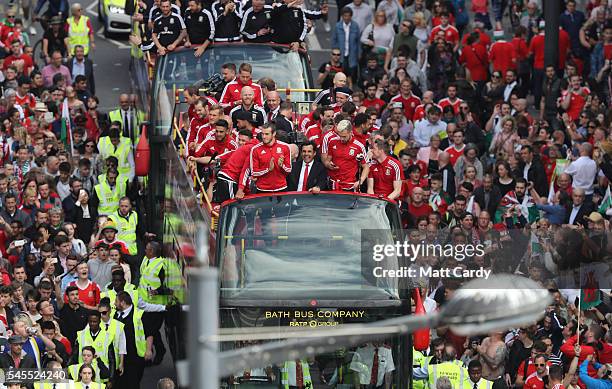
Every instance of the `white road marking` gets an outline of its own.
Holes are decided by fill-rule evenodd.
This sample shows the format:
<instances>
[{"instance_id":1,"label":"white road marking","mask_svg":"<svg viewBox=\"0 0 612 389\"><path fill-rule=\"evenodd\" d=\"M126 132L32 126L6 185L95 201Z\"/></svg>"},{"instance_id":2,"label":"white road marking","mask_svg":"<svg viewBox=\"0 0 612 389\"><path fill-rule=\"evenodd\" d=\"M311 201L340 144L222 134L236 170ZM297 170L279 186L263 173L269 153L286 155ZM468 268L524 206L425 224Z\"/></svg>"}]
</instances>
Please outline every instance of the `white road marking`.
<instances>
[{"instance_id":1,"label":"white road marking","mask_svg":"<svg viewBox=\"0 0 612 389\"><path fill-rule=\"evenodd\" d=\"M98 1L95 1L86 7L87 14L88 13L97 17L98 15L97 9L98 3Z\"/></svg>"},{"instance_id":2,"label":"white road marking","mask_svg":"<svg viewBox=\"0 0 612 389\"><path fill-rule=\"evenodd\" d=\"M111 39L104 37L104 27L102 27L97 31L96 35L102 39L108 42L113 44L119 49L130 49L131 47L130 45L113 39Z\"/></svg>"}]
</instances>

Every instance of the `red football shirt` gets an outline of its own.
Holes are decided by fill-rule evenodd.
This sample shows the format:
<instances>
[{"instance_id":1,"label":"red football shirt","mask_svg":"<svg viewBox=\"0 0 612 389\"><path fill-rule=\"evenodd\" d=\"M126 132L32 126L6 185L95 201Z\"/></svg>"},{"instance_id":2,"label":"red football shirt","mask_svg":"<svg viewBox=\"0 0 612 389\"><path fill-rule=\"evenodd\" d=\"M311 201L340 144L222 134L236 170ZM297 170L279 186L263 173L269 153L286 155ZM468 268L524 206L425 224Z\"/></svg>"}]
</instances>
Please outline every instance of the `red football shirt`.
<instances>
[{"instance_id":1,"label":"red football shirt","mask_svg":"<svg viewBox=\"0 0 612 389\"><path fill-rule=\"evenodd\" d=\"M454 102L452 101L447 97L442 99L437 104L443 109L448 106L452 106L455 114L456 116L459 112L459 110L460 104L464 101L456 97Z\"/></svg>"},{"instance_id":2,"label":"red football shirt","mask_svg":"<svg viewBox=\"0 0 612 389\"><path fill-rule=\"evenodd\" d=\"M529 375L524 384L523 389L545 389L545 384L542 378L540 378L535 372L530 375Z\"/></svg>"},{"instance_id":3,"label":"red football shirt","mask_svg":"<svg viewBox=\"0 0 612 389\"><path fill-rule=\"evenodd\" d=\"M455 145L454 144L443 150L446 152L450 155L450 161L453 166L454 166L459 157L464 154L463 153L465 148L465 144L464 143L460 149L456 149Z\"/></svg>"},{"instance_id":4,"label":"red football shirt","mask_svg":"<svg viewBox=\"0 0 612 389\"><path fill-rule=\"evenodd\" d=\"M574 121L578 119L583 109L586 102L586 96L590 95L591 91L586 87L582 87L583 95L578 92L571 91L567 90L562 93L562 99L565 99L568 93L571 93L570 101L570 105L566 111L571 120Z\"/></svg>"},{"instance_id":5,"label":"red football shirt","mask_svg":"<svg viewBox=\"0 0 612 389\"><path fill-rule=\"evenodd\" d=\"M533 67L536 69L544 70L544 44L545 40L544 33L540 33L532 38L530 43L529 50L530 54L534 55L534 60Z\"/></svg>"},{"instance_id":6,"label":"red football shirt","mask_svg":"<svg viewBox=\"0 0 612 389\"><path fill-rule=\"evenodd\" d=\"M338 189L348 190L357 180L357 175L359 164L364 165L367 163L366 159L367 153L364 145L353 137L347 143L343 143L337 135L330 138L327 144L327 154L338 168L335 170L328 170L329 178L338 183Z\"/></svg>"},{"instance_id":7,"label":"red football shirt","mask_svg":"<svg viewBox=\"0 0 612 389\"><path fill-rule=\"evenodd\" d=\"M394 158L387 156L384 162L372 161L369 172L368 177L374 179L374 194L379 195L388 196L394 191L393 182L403 180L403 172L400 163Z\"/></svg>"},{"instance_id":8,"label":"red football shirt","mask_svg":"<svg viewBox=\"0 0 612 389\"><path fill-rule=\"evenodd\" d=\"M320 126L318 123L311 125L306 129L305 134L306 138L310 141L314 142L315 143L317 148L321 148L322 143L323 139L323 134Z\"/></svg>"},{"instance_id":9,"label":"red football shirt","mask_svg":"<svg viewBox=\"0 0 612 389\"><path fill-rule=\"evenodd\" d=\"M409 97L404 97L400 94L392 98L390 102L392 103L397 102L402 102L404 110L404 114L407 120L411 121L413 120L414 112L417 106L421 104L421 99L411 93Z\"/></svg>"},{"instance_id":10,"label":"red football shirt","mask_svg":"<svg viewBox=\"0 0 612 389\"><path fill-rule=\"evenodd\" d=\"M77 286L79 294L79 300L83 302L86 305L93 306L97 306L100 301L100 289L96 283L92 281L88 281L87 285L83 290L78 286L76 281L72 281L68 286ZM66 293L64 296L64 302L68 304L68 299Z\"/></svg>"},{"instance_id":11,"label":"red football shirt","mask_svg":"<svg viewBox=\"0 0 612 389\"><path fill-rule=\"evenodd\" d=\"M230 135L226 135L225 139L221 142L217 141L216 137L214 135L208 137L205 141L196 147L194 154L197 158L205 156L221 155L229 151L237 150L238 144L232 140Z\"/></svg>"},{"instance_id":12,"label":"red football shirt","mask_svg":"<svg viewBox=\"0 0 612 389\"><path fill-rule=\"evenodd\" d=\"M502 41L496 41L491 45L489 53L489 59L493 66L494 71L499 71L505 73L509 69L516 69L516 54L514 49L514 45L510 42Z\"/></svg>"}]
</instances>

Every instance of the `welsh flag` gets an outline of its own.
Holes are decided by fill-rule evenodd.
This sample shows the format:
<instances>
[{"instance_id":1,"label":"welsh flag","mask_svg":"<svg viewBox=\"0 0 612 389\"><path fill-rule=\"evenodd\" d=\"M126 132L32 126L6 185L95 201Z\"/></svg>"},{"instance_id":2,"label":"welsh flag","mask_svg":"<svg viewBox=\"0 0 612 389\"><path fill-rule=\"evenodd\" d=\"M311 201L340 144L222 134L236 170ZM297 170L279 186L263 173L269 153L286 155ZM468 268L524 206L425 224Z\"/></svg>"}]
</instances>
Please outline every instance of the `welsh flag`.
<instances>
[{"instance_id":1,"label":"welsh flag","mask_svg":"<svg viewBox=\"0 0 612 389\"><path fill-rule=\"evenodd\" d=\"M601 297L599 289L599 284L597 280L595 275L595 271L588 271L585 276L585 279L583 280L584 284L581 288L580 300L579 304L581 310L587 310L600 304L601 302Z\"/></svg>"},{"instance_id":2,"label":"welsh flag","mask_svg":"<svg viewBox=\"0 0 612 389\"><path fill-rule=\"evenodd\" d=\"M552 175L550 182L549 193L548 200L549 204L552 204L555 194L555 190L556 178L564 172L569 163L568 159L557 159L555 163L555 168Z\"/></svg>"},{"instance_id":3,"label":"welsh flag","mask_svg":"<svg viewBox=\"0 0 612 389\"><path fill-rule=\"evenodd\" d=\"M74 149L72 139L71 122L67 97L62 104L61 123L61 140L65 147L65 150L68 150L68 144L70 147L71 155L74 155Z\"/></svg>"},{"instance_id":4,"label":"welsh flag","mask_svg":"<svg viewBox=\"0 0 612 389\"><path fill-rule=\"evenodd\" d=\"M598 210L598 212L605 216L606 215L606 211L610 208L612 208L612 195L611 191L610 186L608 186L604 197Z\"/></svg>"},{"instance_id":5,"label":"welsh flag","mask_svg":"<svg viewBox=\"0 0 612 389\"><path fill-rule=\"evenodd\" d=\"M527 219L529 223L533 223L537 219L538 215L538 211L535 205L530 197L526 194L527 200L519 202L516 195L514 191L510 191L503 196L497 209L495 214L494 223L502 223L504 220L504 216L508 208L514 205L519 205L521 210L521 214ZM513 216L515 218L517 217Z\"/></svg>"}]
</instances>

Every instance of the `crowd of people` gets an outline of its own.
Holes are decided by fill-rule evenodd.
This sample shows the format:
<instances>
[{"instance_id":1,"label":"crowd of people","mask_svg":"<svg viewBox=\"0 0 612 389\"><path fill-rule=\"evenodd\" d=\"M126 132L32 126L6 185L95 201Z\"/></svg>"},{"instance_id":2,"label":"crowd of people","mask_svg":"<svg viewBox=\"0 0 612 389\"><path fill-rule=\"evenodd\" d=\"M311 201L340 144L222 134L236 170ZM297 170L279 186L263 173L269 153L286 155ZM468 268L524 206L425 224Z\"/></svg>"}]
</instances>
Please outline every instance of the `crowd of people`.
<instances>
[{"instance_id":1,"label":"crowd of people","mask_svg":"<svg viewBox=\"0 0 612 389\"><path fill-rule=\"evenodd\" d=\"M331 57L319 66L318 82L321 88L308 114L295 112L293 104L277 90L273 78L251 79L256 63L225 63L221 70L226 86L215 95L204 95L194 86L183 91L189 107L183 130L187 145L185 153L189 166L204 177L209 196L215 204L256 193L341 191L362 192L397 202L410 242L479 244L485 247L484 255L475 255L463 261L437 256L416 259L418 266L479 268L525 275L550 290L555 299L540 322L506 332L471 338L461 337L444 328L432 330L430 349L413 352L415 387L532 388L609 388L612 344L610 289L610 237L612 158L611 94L612 8L606 1L562 1L557 63L544 63L545 23L541 2L472 1L469 10L463 0L408 1L384 0L369 3L338 1L338 23L331 27ZM369 374L359 374L357 387L392 387L393 356L370 343L367 349ZM243 4L242 40L268 36L275 19L249 15L272 12L284 6L253 1L251 8ZM428 312L439 308L460 285L460 281L431 278L418 281ZM329 382L331 377L311 375L312 361L299 361L280 369L285 387L310 387ZM153 37L159 53L193 41L187 13L183 33L162 44L153 27ZM213 3L208 23L218 28L222 24ZM243 28L257 21L268 22L246 32ZM228 2L224 16L241 6ZM348 364L346 372L359 370ZM178 19L181 13L165 12Z\"/></svg>"},{"instance_id":2,"label":"crowd of people","mask_svg":"<svg viewBox=\"0 0 612 389\"><path fill-rule=\"evenodd\" d=\"M176 261L162 256L161 239L148 232L140 201L145 193L143 179L135 176L134 155L145 116L137 107L136 95L118 94L117 109L101 112L96 91L94 65L90 54L95 48L95 36L92 23L80 4L63 1L39 1L32 19L41 21L43 28L40 56L33 57L33 43L15 8L9 8L0 24L0 83L2 91L0 106L0 275L0 369L44 369L64 371L53 377L67 379L60 383L28 381L28 376L12 376L17 382L6 381L1 388L132 388L139 387L146 367L161 364L166 350L160 332L167 311L178 303L183 285ZM167 379L160 387L171 388L173 383Z\"/></svg>"}]
</instances>

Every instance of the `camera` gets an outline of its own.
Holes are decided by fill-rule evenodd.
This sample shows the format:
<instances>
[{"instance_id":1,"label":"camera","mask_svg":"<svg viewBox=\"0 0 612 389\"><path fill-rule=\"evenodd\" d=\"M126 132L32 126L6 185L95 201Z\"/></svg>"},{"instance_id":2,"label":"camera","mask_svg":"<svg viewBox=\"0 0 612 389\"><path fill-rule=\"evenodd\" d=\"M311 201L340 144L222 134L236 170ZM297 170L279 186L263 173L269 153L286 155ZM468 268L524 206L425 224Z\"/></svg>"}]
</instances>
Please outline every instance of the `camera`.
<instances>
[{"instance_id":1,"label":"camera","mask_svg":"<svg viewBox=\"0 0 612 389\"><path fill-rule=\"evenodd\" d=\"M224 80L220 73L216 73L206 79L203 79L196 82L193 86L199 89L203 89L206 95L214 95L214 94L222 91Z\"/></svg>"}]
</instances>

